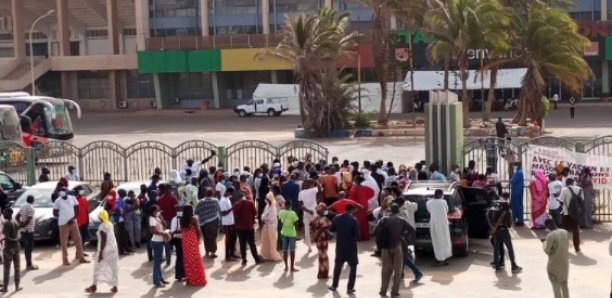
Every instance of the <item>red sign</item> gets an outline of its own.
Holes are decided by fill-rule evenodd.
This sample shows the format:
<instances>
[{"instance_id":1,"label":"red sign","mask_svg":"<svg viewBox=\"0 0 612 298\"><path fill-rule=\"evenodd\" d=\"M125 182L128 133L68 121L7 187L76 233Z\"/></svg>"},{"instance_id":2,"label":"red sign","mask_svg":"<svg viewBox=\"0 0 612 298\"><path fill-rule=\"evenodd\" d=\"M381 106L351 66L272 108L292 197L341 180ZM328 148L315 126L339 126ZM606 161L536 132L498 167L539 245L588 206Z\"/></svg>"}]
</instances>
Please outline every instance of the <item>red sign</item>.
<instances>
[{"instance_id":1,"label":"red sign","mask_svg":"<svg viewBox=\"0 0 612 298\"><path fill-rule=\"evenodd\" d=\"M605 21L606 22L579 22L579 33L586 37L591 38L595 38L608 36L610 31L609 28L609 22Z\"/></svg>"}]
</instances>

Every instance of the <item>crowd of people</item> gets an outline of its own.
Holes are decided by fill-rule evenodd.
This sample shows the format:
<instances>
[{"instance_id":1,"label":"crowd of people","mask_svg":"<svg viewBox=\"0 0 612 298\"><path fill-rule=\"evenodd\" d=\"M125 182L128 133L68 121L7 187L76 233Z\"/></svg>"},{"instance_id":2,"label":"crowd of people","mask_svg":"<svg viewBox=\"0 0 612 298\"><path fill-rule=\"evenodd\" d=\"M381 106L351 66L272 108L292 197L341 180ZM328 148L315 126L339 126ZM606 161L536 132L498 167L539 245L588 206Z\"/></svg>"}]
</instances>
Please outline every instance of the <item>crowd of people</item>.
<instances>
[{"instance_id":1,"label":"crowd of people","mask_svg":"<svg viewBox=\"0 0 612 298\"><path fill-rule=\"evenodd\" d=\"M229 171L214 166L204 167L213 156L213 151L211 156L197 162L191 160L165 176L159 168L154 169L149 183L141 185L139 193L116 188L109 173L104 173L99 196L105 209L98 213L97 247L94 262L93 284L85 290L94 294L99 283L109 283L112 293L118 290L118 263L120 255L130 255L146 243L148 259L152 262L152 282L155 287L164 287L169 283L162 270L162 263L170 267L174 255L175 279L191 286L207 286L204 258L217 258L217 240L220 233L224 234L225 251L222 256L226 262L241 261L243 267L249 262L247 249L255 263L283 261L285 272L300 272L295 263L297 242L301 240L309 253L317 249L319 268L316 278L328 280L330 266L327 252L331 240L335 239L335 257L330 290L336 291L339 285L339 277L345 262L351 268L346 292L355 293L356 273L358 264L357 241L368 241L373 234L376 244L373 256L380 257L382 265L380 294L386 297L391 281L391 297L398 296L405 266L410 268L417 284L424 274L415 263L412 250L416 232L415 215L418 205L402 196L403 190L412 182L423 180L456 183L462 186L486 189L496 204L487 213L494 255L491 265L497 270L504 270L504 245L515 273L522 270L516 262L509 230L512 225L524 226L523 213L524 178L520 162L514 163L508 192L503 192L502 183L495 169L489 166L483 174L477 172L475 161L469 161L467 167L452 166L447 176L441 172L439 166L422 161L411 167L380 161L351 162L333 157L331 161L312 161L308 155L301 161L290 156L284 168L279 160L273 160L271 165L263 164L252 171L249 167ZM578 180L580 188L569 175L569 169L560 164L558 171L548 176L540 170L536 170L530 186L533 228L562 227L573 234L575 251L580 251L579 227L590 228L593 196L591 177L588 169L584 169ZM68 190L68 181L81 179L71 166L66 176L61 178L53 194L54 214L57 218L64 266L69 265L68 248L69 238L75 243L77 260L81 263L90 263L82 247L88 239L89 207L81 189ZM33 243L34 198L28 198L28 203L13 221L10 207L5 209L3 226L4 244L4 290L7 290L11 261L19 273L19 243L15 234L21 228L28 270L37 270L31 259ZM449 210L442 190L435 190L434 198L425 204L431 216L430 232L438 266L444 266L452 255L447 214ZM565 293L567 286L566 256L550 243L568 236L550 233L544 249L555 261L549 264L549 277L556 293ZM15 285L19 289L19 274L15 274ZM199 243L203 243L204 255L200 253ZM256 242L256 229L260 236Z\"/></svg>"}]
</instances>

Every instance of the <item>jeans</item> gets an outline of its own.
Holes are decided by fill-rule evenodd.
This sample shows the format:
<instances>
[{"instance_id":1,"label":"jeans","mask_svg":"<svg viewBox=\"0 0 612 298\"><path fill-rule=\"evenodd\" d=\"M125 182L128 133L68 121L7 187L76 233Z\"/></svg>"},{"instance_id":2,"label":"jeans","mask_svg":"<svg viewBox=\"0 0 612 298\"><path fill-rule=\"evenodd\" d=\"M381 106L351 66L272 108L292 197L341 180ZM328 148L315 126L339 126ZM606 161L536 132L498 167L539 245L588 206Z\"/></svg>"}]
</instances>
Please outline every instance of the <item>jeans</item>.
<instances>
[{"instance_id":1,"label":"jeans","mask_svg":"<svg viewBox=\"0 0 612 298\"><path fill-rule=\"evenodd\" d=\"M30 267L33 265L32 262L32 253L34 245L34 236L33 232L28 232L22 231L21 234L22 239L23 243L24 251L26 262L26 267Z\"/></svg>"},{"instance_id":2,"label":"jeans","mask_svg":"<svg viewBox=\"0 0 612 298\"><path fill-rule=\"evenodd\" d=\"M423 274L414 262L413 256L412 255L412 251L408 248L407 247L403 250L404 264L405 266L409 267L412 271L416 279L424 275Z\"/></svg>"},{"instance_id":3,"label":"jeans","mask_svg":"<svg viewBox=\"0 0 612 298\"><path fill-rule=\"evenodd\" d=\"M217 238L219 227L219 220L215 219L214 221L201 225L200 227L203 237L204 247L206 254L210 253L215 254L217 250Z\"/></svg>"},{"instance_id":4,"label":"jeans","mask_svg":"<svg viewBox=\"0 0 612 298\"><path fill-rule=\"evenodd\" d=\"M129 213L131 214L127 214L125 221L126 227L129 237L129 243L132 248L140 244L141 234L141 220L139 216L135 213Z\"/></svg>"},{"instance_id":5,"label":"jeans","mask_svg":"<svg viewBox=\"0 0 612 298\"><path fill-rule=\"evenodd\" d=\"M79 234L80 234L83 246L84 247L86 242L88 241L89 236L88 225L83 225L78 227L79 229Z\"/></svg>"},{"instance_id":6,"label":"jeans","mask_svg":"<svg viewBox=\"0 0 612 298\"><path fill-rule=\"evenodd\" d=\"M161 262L162 264L162 257L164 246L164 242L158 241L150 241L151 246L153 251L153 257L154 261L153 268L153 283L156 285L160 285L164 279L162 273Z\"/></svg>"},{"instance_id":7,"label":"jeans","mask_svg":"<svg viewBox=\"0 0 612 298\"><path fill-rule=\"evenodd\" d=\"M171 242L173 246L176 250L176 254L175 273L175 278L176 280L180 280L186 277L185 275L183 259L182 240L181 238L173 238Z\"/></svg>"},{"instance_id":8,"label":"jeans","mask_svg":"<svg viewBox=\"0 0 612 298\"><path fill-rule=\"evenodd\" d=\"M497 252L499 256L499 260L501 266L502 265L505 263L505 253L504 246L503 242L496 244L494 235L491 238L490 236L490 241L495 253L496 246L497 244ZM493 264L497 264L495 262L495 258L494 256L493 263Z\"/></svg>"},{"instance_id":9,"label":"jeans","mask_svg":"<svg viewBox=\"0 0 612 298\"><path fill-rule=\"evenodd\" d=\"M115 236L119 253L125 253L129 250L129 246L128 241L129 241L125 224L125 222L126 221L115 224Z\"/></svg>"},{"instance_id":10,"label":"jeans","mask_svg":"<svg viewBox=\"0 0 612 298\"><path fill-rule=\"evenodd\" d=\"M20 262L19 247L17 242L16 247L6 248L6 246L3 250L3 280L4 288L7 289L9 284L10 270L12 264L14 268L14 278L15 286L19 285L20 281Z\"/></svg>"},{"instance_id":11,"label":"jeans","mask_svg":"<svg viewBox=\"0 0 612 298\"><path fill-rule=\"evenodd\" d=\"M260 261L255 242L255 235L254 230L235 230L239 240L240 251L243 262L246 263L246 257L247 243L251 251L253 257L256 262L260 262Z\"/></svg>"},{"instance_id":12,"label":"jeans","mask_svg":"<svg viewBox=\"0 0 612 298\"><path fill-rule=\"evenodd\" d=\"M549 212L554 222L557 227L561 227L561 207L557 208L559 209L549 209Z\"/></svg>"},{"instance_id":13,"label":"jeans","mask_svg":"<svg viewBox=\"0 0 612 298\"><path fill-rule=\"evenodd\" d=\"M508 254L512 265L512 267L516 267L515 257L509 229L500 227L496 232L495 236L494 256L494 260L496 268L501 265L500 260L500 256L499 249L504 243L508 250Z\"/></svg>"},{"instance_id":14,"label":"jeans","mask_svg":"<svg viewBox=\"0 0 612 298\"><path fill-rule=\"evenodd\" d=\"M224 225L225 241L225 256L226 260L229 260L232 255L234 255L236 240L236 234L234 229L234 225Z\"/></svg>"}]
</instances>

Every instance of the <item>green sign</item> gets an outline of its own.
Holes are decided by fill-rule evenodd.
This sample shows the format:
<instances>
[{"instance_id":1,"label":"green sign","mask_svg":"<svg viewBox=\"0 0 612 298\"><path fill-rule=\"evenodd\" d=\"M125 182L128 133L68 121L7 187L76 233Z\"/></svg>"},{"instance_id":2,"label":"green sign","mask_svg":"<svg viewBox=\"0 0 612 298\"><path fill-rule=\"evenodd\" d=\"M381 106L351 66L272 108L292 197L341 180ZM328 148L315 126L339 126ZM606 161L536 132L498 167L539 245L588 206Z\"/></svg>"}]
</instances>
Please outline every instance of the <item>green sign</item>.
<instances>
[{"instance_id":1,"label":"green sign","mask_svg":"<svg viewBox=\"0 0 612 298\"><path fill-rule=\"evenodd\" d=\"M174 73L197 72L208 72L221 71L221 53L219 49L205 49L207 50L185 51L144 51L138 52L138 68L140 73Z\"/></svg>"},{"instance_id":2,"label":"green sign","mask_svg":"<svg viewBox=\"0 0 612 298\"><path fill-rule=\"evenodd\" d=\"M410 38L412 38L412 44L418 44L423 43L427 44L431 43L432 39L424 35L421 31L417 30L399 30L395 32L391 41L392 45L396 46L400 46L404 45L408 46L410 42Z\"/></svg>"},{"instance_id":3,"label":"green sign","mask_svg":"<svg viewBox=\"0 0 612 298\"><path fill-rule=\"evenodd\" d=\"M612 61L612 36L607 36L605 39L605 59L608 61Z\"/></svg>"}]
</instances>

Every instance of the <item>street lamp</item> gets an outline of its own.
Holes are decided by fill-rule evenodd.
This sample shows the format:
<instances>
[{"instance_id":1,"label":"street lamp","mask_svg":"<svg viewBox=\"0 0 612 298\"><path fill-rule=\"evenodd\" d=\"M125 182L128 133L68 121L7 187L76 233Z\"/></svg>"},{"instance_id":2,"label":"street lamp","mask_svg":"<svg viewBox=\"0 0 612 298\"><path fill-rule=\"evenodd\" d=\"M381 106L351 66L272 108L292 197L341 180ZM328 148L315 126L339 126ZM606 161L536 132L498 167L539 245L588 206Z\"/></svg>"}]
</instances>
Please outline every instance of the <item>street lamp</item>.
<instances>
[{"instance_id":1,"label":"street lamp","mask_svg":"<svg viewBox=\"0 0 612 298\"><path fill-rule=\"evenodd\" d=\"M29 35L29 39L30 61L30 67L31 83L32 95L36 95L35 81L34 72L34 58L32 38L32 33L36 24L41 20L46 17L52 15L55 11L53 8L46 13L37 18L32 24L30 28Z\"/></svg>"}]
</instances>

